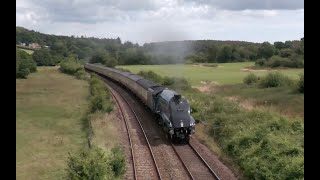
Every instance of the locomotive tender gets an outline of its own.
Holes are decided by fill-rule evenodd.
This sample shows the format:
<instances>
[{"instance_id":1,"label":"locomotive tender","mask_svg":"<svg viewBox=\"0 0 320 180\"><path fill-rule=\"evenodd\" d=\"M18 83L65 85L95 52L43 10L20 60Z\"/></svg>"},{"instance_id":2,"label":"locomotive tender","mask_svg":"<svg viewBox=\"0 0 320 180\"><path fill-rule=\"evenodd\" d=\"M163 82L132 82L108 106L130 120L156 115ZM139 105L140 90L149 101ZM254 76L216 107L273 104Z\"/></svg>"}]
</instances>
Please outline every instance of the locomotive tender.
<instances>
[{"instance_id":1,"label":"locomotive tender","mask_svg":"<svg viewBox=\"0 0 320 180\"><path fill-rule=\"evenodd\" d=\"M86 63L84 67L88 70L110 78L126 87L138 97L154 114L158 122L162 127L167 135L168 138L174 141L179 140L184 140L188 142L191 134L193 134L195 130L195 121L191 114L191 108L189 104L186 99L182 98L180 94L165 87L157 84L151 81L134 74L107 67L101 65Z\"/></svg>"}]
</instances>

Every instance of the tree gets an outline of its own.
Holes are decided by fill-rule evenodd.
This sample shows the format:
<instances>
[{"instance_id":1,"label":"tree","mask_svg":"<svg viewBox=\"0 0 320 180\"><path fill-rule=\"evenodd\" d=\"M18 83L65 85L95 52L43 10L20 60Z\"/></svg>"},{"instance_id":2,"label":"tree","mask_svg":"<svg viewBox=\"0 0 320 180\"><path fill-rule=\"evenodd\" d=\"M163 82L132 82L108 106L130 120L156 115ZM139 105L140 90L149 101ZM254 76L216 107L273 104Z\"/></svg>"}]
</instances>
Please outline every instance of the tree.
<instances>
[{"instance_id":1,"label":"tree","mask_svg":"<svg viewBox=\"0 0 320 180\"><path fill-rule=\"evenodd\" d=\"M274 55L275 50L273 46L268 42L263 42L259 48L258 47L258 51L257 54L258 58L269 58Z\"/></svg>"},{"instance_id":2,"label":"tree","mask_svg":"<svg viewBox=\"0 0 320 180\"><path fill-rule=\"evenodd\" d=\"M31 56L29 54L22 50L16 49L16 78L26 78L29 73L36 72L36 64L33 60Z\"/></svg>"},{"instance_id":3,"label":"tree","mask_svg":"<svg viewBox=\"0 0 320 180\"><path fill-rule=\"evenodd\" d=\"M224 45L220 51L219 51L217 60L221 63L230 62L232 58L232 48L230 46L226 45L225 46Z\"/></svg>"},{"instance_id":4,"label":"tree","mask_svg":"<svg viewBox=\"0 0 320 180\"><path fill-rule=\"evenodd\" d=\"M290 57L293 53L294 52L290 49L286 48L287 49L281 49L279 53L280 56L283 57Z\"/></svg>"},{"instance_id":5,"label":"tree","mask_svg":"<svg viewBox=\"0 0 320 180\"><path fill-rule=\"evenodd\" d=\"M51 66L56 64L53 61L51 54L50 55L49 50L45 49L39 49L41 50L36 50L33 54L32 56L34 60L37 64L39 66Z\"/></svg>"},{"instance_id":6,"label":"tree","mask_svg":"<svg viewBox=\"0 0 320 180\"><path fill-rule=\"evenodd\" d=\"M91 63L99 63L103 64L108 67L115 67L118 63L115 57L111 56L110 55L110 54L104 51L100 51L98 52L94 55L92 57L89 61Z\"/></svg>"},{"instance_id":7,"label":"tree","mask_svg":"<svg viewBox=\"0 0 320 180\"><path fill-rule=\"evenodd\" d=\"M274 42L274 47L278 49L281 49L288 48L290 47L286 44L282 42L276 41L278 42Z\"/></svg>"},{"instance_id":8,"label":"tree","mask_svg":"<svg viewBox=\"0 0 320 180\"><path fill-rule=\"evenodd\" d=\"M208 55L207 59L208 57L208 62L211 63L212 63L217 61L217 57L218 51L219 50L217 46L215 45L211 45L208 49Z\"/></svg>"}]
</instances>

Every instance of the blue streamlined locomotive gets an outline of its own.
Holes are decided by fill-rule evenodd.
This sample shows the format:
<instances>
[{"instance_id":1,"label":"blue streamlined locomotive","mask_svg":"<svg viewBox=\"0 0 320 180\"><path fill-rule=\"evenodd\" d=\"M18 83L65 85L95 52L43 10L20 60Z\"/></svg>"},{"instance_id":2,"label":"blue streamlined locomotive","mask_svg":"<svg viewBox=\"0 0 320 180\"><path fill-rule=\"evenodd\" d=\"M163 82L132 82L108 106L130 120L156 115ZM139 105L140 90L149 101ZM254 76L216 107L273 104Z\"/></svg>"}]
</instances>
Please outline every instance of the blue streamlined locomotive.
<instances>
[{"instance_id":1,"label":"blue streamlined locomotive","mask_svg":"<svg viewBox=\"0 0 320 180\"><path fill-rule=\"evenodd\" d=\"M180 95L176 92L169 89L163 86L158 85L151 81L134 74L103 66L94 64L85 63L85 69L99 74L108 77L113 80L121 84L131 90L154 114L158 122L163 128L168 137L173 140L185 140L188 142L191 134L193 134L195 130L195 121L191 115L191 108L187 100Z\"/></svg>"}]
</instances>

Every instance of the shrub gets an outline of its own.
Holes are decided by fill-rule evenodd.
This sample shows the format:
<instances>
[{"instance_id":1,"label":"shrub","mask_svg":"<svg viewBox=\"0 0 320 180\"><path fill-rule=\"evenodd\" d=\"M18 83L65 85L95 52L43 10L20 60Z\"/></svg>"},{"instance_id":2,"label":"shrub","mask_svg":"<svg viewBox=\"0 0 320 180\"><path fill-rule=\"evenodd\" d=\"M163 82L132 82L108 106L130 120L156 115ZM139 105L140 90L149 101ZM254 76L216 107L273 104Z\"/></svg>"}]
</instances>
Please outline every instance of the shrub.
<instances>
[{"instance_id":1,"label":"shrub","mask_svg":"<svg viewBox=\"0 0 320 180\"><path fill-rule=\"evenodd\" d=\"M76 180L89 179L101 179L105 180L110 179L114 179L115 175L110 164L110 158L104 153L102 149L94 147L92 148L87 150L83 150L78 154L72 155L69 153L68 161L67 166L68 166L67 171L67 175L68 179Z\"/></svg>"},{"instance_id":2,"label":"shrub","mask_svg":"<svg viewBox=\"0 0 320 180\"><path fill-rule=\"evenodd\" d=\"M277 67L281 67L298 68L303 68L304 66L304 64L303 57L299 55L294 54L289 56L281 54L283 55L281 56L279 56L275 55L268 59L267 60L263 58L262 59L258 59L255 63L255 65L260 66L265 66L274 68Z\"/></svg>"},{"instance_id":3,"label":"shrub","mask_svg":"<svg viewBox=\"0 0 320 180\"><path fill-rule=\"evenodd\" d=\"M259 78L259 76L258 78L255 74L251 73L247 75L243 80L244 83L248 85L253 84L257 82L258 82Z\"/></svg>"},{"instance_id":4,"label":"shrub","mask_svg":"<svg viewBox=\"0 0 320 180\"><path fill-rule=\"evenodd\" d=\"M78 70L75 74L75 75L77 79L82 79L82 80L86 79L86 75L87 75L84 69L80 69L82 70Z\"/></svg>"},{"instance_id":5,"label":"shrub","mask_svg":"<svg viewBox=\"0 0 320 180\"><path fill-rule=\"evenodd\" d=\"M291 65L292 61L291 61L287 58L282 57L278 56L272 56L265 64L266 66L271 67L289 67L293 66Z\"/></svg>"},{"instance_id":6,"label":"shrub","mask_svg":"<svg viewBox=\"0 0 320 180\"><path fill-rule=\"evenodd\" d=\"M97 111L107 112L111 112L113 109L112 105L110 101L110 97L106 90L105 86L104 86L102 81L95 75L93 75L90 80L89 82L90 86L90 95L91 93L90 102L90 112L93 113Z\"/></svg>"},{"instance_id":7,"label":"shrub","mask_svg":"<svg viewBox=\"0 0 320 180\"><path fill-rule=\"evenodd\" d=\"M73 57L69 57L69 58L65 60L60 63L60 70L65 73L67 74L74 75L79 71L84 71L84 69L80 62L76 59Z\"/></svg>"},{"instance_id":8,"label":"shrub","mask_svg":"<svg viewBox=\"0 0 320 180\"><path fill-rule=\"evenodd\" d=\"M16 78L24 78L25 79L30 72L28 68L23 68L25 69L20 69L16 74Z\"/></svg>"},{"instance_id":9,"label":"shrub","mask_svg":"<svg viewBox=\"0 0 320 180\"><path fill-rule=\"evenodd\" d=\"M115 147L111 149L112 154L112 158L110 164L114 173L115 173L115 176L118 177L122 176L125 172L126 168L125 170L126 165L125 160L124 149L119 146L115 146Z\"/></svg>"},{"instance_id":10,"label":"shrub","mask_svg":"<svg viewBox=\"0 0 320 180\"><path fill-rule=\"evenodd\" d=\"M17 49L16 50L16 78L26 78L29 73L36 72L36 62L33 60L31 55L30 55L24 51Z\"/></svg>"},{"instance_id":11,"label":"shrub","mask_svg":"<svg viewBox=\"0 0 320 180\"><path fill-rule=\"evenodd\" d=\"M108 102L106 98L107 97L102 94L97 94L99 95L92 96L90 102L90 112L93 113L97 111L107 112L111 112L112 111L112 107Z\"/></svg>"},{"instance_id":12,"label":"shrub","mask_svg":"<svg viewBox=\"0 0 320 180\"><path fill-rule=\"evenodd\" d=\"M292 81L286 76L282 74L279 72L272 72L270 73L269 73L264 77L261 80L259 86L260 84L260 87L264 88L277 87L281 86L292 85Z\"/></svg>"},{"instance_id":13,"label":"shrub","mask_svg":"<svg viewBox=\"0 0 320 180\"><path fill-rule=\"evenodd\" d=\"M36 50L32 55L32 56L34 60L38 66L51 66L55 65L54 59L52 57L52 55L51 55L49 50L47 49L39 49L41 50Z\"/></svg>"},{"instance_id":14,"label":"shrub","mask_svg":"<svg viewBox=\"0 0 320 180\"><path fill-rule=\"evenodd\" d=\"M262 66L264 66L266 62L266 59L265 58L262 58L258 59L255 63L255 65Z\"/></svg>"}]
</instances>

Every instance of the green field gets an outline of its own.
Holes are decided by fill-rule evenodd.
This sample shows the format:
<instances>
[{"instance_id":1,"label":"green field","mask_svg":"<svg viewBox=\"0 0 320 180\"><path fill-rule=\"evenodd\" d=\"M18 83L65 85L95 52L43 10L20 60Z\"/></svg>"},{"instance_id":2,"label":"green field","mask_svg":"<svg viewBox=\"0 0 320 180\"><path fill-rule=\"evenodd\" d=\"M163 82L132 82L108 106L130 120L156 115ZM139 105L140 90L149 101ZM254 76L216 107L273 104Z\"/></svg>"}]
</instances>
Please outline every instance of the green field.
<instances>
[{"instance_id":1,"label":"green field","mask_svg":"<svg viewBox=\"0 0 320 180\"><path fill-rule=\"evenodd\" d=\"M31 55L34 53L34 52L35 51L26 49L20 48L19 49L24 51Z\"/></svg>"},{"instance_id":2,"label":"green field","mask_svg":"<svg viewBox=\"0 0 320 180\"><path fill-rule=\"evenodd\" d=\"M197 65L142 65L118 66L116 67L127 69L132 72L137 73L142 70L146 71L151 70L158 74L162 76L181 77L185 77L194 86L199 86L201 83L201 81L212 81L220 85L224 84L228 84L241 83L243 79L249 72L242 70L243 68L254 65L254 62L243 62L239 63L227 63L221 64L217 67L208 67ZM303 69L288 69L284 70L278 70L294 79L298 79L299 77L298 75L304 71ZM260 71L256 72L252 72L260 76L265 75L268 71Z\"/></svg>"},{"instance_id":3,"label":"green field","mask_svg":"<svg viewBox=\"0 0 320 180\"><path fill-rule=\"evenodd\" d=\"M78 80L71 76L60 73L56 67L38 67L38 72L30 74L27 79L17 79L16 82L16 179L64 179L68 152L75 152L87 145L86 135L82 128L81 118L85 115L87 108L88 84L86 81Z\"/></svg>"}]
</instances>

